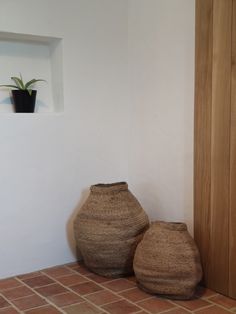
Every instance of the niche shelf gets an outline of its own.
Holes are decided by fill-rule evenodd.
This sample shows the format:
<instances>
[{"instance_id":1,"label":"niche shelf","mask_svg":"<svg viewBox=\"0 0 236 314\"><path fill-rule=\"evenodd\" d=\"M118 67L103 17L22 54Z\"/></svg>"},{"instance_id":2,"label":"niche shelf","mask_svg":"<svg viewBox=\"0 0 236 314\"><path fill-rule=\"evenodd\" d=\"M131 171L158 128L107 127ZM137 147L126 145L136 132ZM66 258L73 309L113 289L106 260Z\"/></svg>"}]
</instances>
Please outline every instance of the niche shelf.
<instances>
[{"instance_id":1,"label":"niche shelf","mask_svg":"<svg viewBox=\"0 0 236 314\"><path fill-rule=\"evenodd\" d=\"M63 87L63 69L62 46L62 39L53 37L31 35L27 34L4 32L0 32L0 84L10 84L14 83L10 79L11 76L17 76L21 73L25 82L33 78L44 78L47 82L39 82L36 86L37 91L37 96L35 112L37 113L64 112ZM7 113L14 112L11 97L10 89L0 88L0 113Z\"/></svg>"}]
</instances>

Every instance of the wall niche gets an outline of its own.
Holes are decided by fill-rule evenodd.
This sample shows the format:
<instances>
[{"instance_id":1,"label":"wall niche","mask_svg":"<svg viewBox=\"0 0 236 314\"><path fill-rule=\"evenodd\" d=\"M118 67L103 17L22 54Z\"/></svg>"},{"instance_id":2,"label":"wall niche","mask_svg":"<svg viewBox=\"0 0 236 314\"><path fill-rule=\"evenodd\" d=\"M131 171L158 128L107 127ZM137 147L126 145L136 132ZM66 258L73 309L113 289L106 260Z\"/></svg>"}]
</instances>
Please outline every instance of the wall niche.
<instances>
[{"instance_id":1,"label":"wall niche","mask_svg":"<svg viewBox=\"0 0 236 314\"><path fill-rule=\"evenodd\" d=\"M46 83L40 81L36 86L37 91L38 91L36 103L35 113L59 113L64 111L63 88L63 67L62 44L62 39L53 37L42 36L5 32L0 32L0 84L12 84L10 77L17 76L21 73L25 82L33 78L42 78L46 80ZM0 88L0 113L13 113L14 109L12 103L10 90L6 88Z\"/></svg>"}]
</instances>

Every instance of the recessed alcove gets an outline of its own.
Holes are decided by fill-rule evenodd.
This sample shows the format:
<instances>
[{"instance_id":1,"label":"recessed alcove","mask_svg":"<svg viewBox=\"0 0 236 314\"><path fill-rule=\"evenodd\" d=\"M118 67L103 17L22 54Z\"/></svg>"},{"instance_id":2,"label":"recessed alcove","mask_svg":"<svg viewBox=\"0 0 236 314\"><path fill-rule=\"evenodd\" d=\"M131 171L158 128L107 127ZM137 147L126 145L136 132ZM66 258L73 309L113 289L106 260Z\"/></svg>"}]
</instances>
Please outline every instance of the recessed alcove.
<instances>
[{"instance_id":1,"label":"recessed alcove","mask_svg":"<svg viewBox=\"0 0 236 314\"><path fill-rule=\"evenodd\" d=\"M21 73L25 81L31 80L33 78L41 78L46 80L46 82L40 82L34 87L38 91L36 103L35 113L63 112L64 108L63 93L63 77L62 42L61 38L14 33L4 32L0 32L0 84L12 84L10 77L17 76ZM0 113L9 113L14 112L11 97L11 91L7 88L0 88Z\"/></svg>"}]
</instances>

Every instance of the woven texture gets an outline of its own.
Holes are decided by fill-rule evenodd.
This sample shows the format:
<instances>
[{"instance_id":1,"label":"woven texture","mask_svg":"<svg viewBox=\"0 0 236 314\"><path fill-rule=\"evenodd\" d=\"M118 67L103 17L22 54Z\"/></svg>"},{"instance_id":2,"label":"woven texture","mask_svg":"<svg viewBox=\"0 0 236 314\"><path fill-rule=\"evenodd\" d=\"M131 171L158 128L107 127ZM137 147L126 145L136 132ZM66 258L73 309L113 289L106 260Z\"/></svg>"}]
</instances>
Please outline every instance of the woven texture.
<instances>
[{"instance_id":1,"label":"woven texture","mask_svg":"<svg viewBox=\"0 0 236 314\"><path fill-rule=\"evenodd\" d=\"M137 245L141 240L145 231L149 226L148 217L137 200L128 189L128 185L124 182L110 184L100 184L91 186L89 196L76 217L74 224L75 236L79 253L82 257L86 266L94 272L103 276L112 277L117 277L127 275L133 273L133 261L134 255Z\"/></svg>"},{"instance_id":2,"label":"woven texture","mask_svg":"<svg viewBox=\"0 0 236 314\"><path fill-rule=\"evenodd\" d=\"M134 271L141 288L151 293L156 294L164 295L171 298L178 299L188 299L192 297L195 291L196 286L201 279L202 275L202 271L199 253L194 241L187 231L187 226L182 223L176 223L154 222L146 233L143 239L139 244L136 251L134 259Z\"/></svg>"}]
</instances>

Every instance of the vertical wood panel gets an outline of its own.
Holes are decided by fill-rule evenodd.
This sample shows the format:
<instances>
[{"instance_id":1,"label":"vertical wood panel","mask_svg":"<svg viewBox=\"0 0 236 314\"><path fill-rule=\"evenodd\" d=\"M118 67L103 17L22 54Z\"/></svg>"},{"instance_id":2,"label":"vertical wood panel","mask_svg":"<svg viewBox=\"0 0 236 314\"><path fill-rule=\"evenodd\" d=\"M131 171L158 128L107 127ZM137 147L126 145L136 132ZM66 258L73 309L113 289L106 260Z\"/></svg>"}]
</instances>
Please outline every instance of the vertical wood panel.
<instances>
[{"instance_id":1,"label":"vertical wood panel","mask_svg":"<svg viewBox=\"0 0 236 314\"><path fill-rule=\"evenodd\" d=\"M229 194L230 170L229 166L230 160L230 141L231 89L231 33L232 11L232 0L214 0L213 11L213 57L212 80L212 125L211 154L211 229L210 265L209 272L209 286L224 294L228 294L229 276Z\"/></svg>"},{"instance_id":2,"label":"vertical wood panel","mask_svg":"<svg viewBox=\"0 0 236 314\"><path fill-rule=\"evenodd\" d=\"M231 83L231 128L230 145L231 149L230 168L230 230L229 257L230 261L229 266L229 295L234 298L236 298L236 0L233 0L233 11L232 34L232 60Z\"/></svg>"},{"instance_id":3,"label":"vertical wood panel","mask_svg":"<svg viewBox=\"0 0 236 314\"><path fill-rule=\"evenodd\" d=\"M229 291L229 272L236 263L236 253L229 255L229 242L230 242L236 252L236 232L231 231L235 241L229 241L229 221L229 217L234 217L235 224L230 225L232 230L236 227L236 212L234 208L236 204L236 198L233 193L236 187L236 163L232 156L236 156L236 147L232 145L230 150L230 133L232 141L235 145L236 133L236 103L231 112L231 57L232 17L233 1L235 6L236 0L200 0L196 0L196 64L195 87L195 202L194 218L195 238L201 253L206 285L219 292L228 295ZM235 116L235 128L230 128L231 118L231 113ZM236 266L235 269L235 282L231 285L236 287ZM232 75L232 88L236 81ZM230 159L231 167L235 172L230 174ZM230 194L230 181L233 187ZM231 212L230 208L230 198L231 200ZM235 32L232 37L236 37Z\"/></svg>"},{"instance_id":4,"label":"vertical wood panel","mask_svg":"<svg viewBox=\"0 0 236 314\"><path fill-rule=\"evenodd\" d=\"M200 251L205 276L204 280L207 285L208 281L209 253L210 241L210 219L211 215L210 211L211 173L211 125L212 91L212 57L213 53L212 49L213 13L213 4L212 0L196 0L196 18L195 67L195 135L194 186L194 237Z\"/></svg>"}]
</instances>

